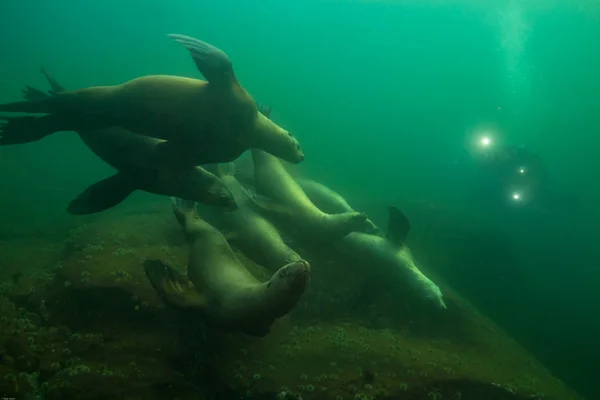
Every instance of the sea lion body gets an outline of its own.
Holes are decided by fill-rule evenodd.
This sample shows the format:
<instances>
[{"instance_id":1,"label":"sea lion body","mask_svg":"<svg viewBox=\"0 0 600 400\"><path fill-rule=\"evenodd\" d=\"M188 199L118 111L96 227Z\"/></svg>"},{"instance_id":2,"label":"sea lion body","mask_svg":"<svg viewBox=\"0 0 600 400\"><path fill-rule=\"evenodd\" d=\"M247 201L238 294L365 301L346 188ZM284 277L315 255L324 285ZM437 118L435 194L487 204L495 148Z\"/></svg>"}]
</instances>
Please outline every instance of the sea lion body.
<instances>
[{"instance_id":1,"label":"sea lion body","mask_svg":"<svg viewBox=\"0 0 600 400\"><path fill-rule=\"evenodd\" d=\"M382 286L390 286L397 291L395 284L406 285L420 298L432 303L437 307L444 309L446 308L441 291L435 284L418 269L410 251L405 245L398 247L394 246L388 239L376 235L359 232L352 232L338 242L335 247L338 253L344 256L354 265L360 266L368 274L367 283L376 285L378 291ZM372 287L365 286L362 291L371 291ZM360 293L371 298L371 293Z\"/></svg>"},{"instance_id":2,"label":"sea lion body","mask_svg":"<svg viewBox=\"0 0 600 400\"><path fill-rule=\"evenodd\" d=\"M164 140L139 135L118 127L113 127L100 130L85 130L76 132L85 145L98 157L119 172L115 175L91 186L72 202L68 210L75 214L88 214L105 210L121 202L134 190L140 190L159 195L174 196L219 207L229 211L237 208L232 195L219 178L202 168L194 166L167 168L156 165L155 160L156 149ZM25 98L31 99L51 97L47 94L28 86L24 91ZM43 73L51 85L53 94L62 93L65 89L42 68Z\"/></svg>"},{"instance_id":3,"label":"sea lion body","mask_svg":"<svg viewBox=\"0 0 600 400\"><path fill-rule=\"evenodd\" d=\"M277 203L272 205L262 202L264 211L271 214L285 224L294 226L300 236L320 240L333 240L343 237L352 231L360 231L364 229L367 218L365 213L351 212L336 214L329 214L325 213L315 206L302 189L277 158L267 153L257 149L252 149L252 155L254 167L254 184L257 193ZM257 198L257 203L261 205L261 200Z\"/></svg>"},{"instance_id":4,"label":"sea lion body","mask_svg":"<svg viewBox=\"0 0 600 400\"><path fill-rule=\"evenodd\" d=\"M69 130L96 130L117 126L138 134L168 140L160 145L156 160L167 164L196 165L232 161L248 148L254 147L263 149L296 164L304 158L297 140L285 130L275 124L259 113L252 97L236 80L230 60L226 54L210 45L195 39L179 35L169 35L189 50L196 64L208 81L168 75L153 75L136 78L120 85L95 87L60 93L50 98L0 105L0 111L12 112L47 113L41 117L2 117L6 122L0 129L0 144L7 145L34 141L54 132Z\"/></svg>"},{"instance_id":5,"label":"sea lion body","mask_svg":"<svg viewBox=\"0 0 600 400\"><path fill-rule=\"evenodd\" d=\"M223 232L227 239L257 264L265 266L270 270L276 270L282 265L292 262L301 260L300 256L284 242L277 228L272 223L259 213L247 192L232 174L223 172L219 166L213 171L230 191L238 207L234 212L223 212L219 210L208 210L200 214Z\"/></svg>"},{"instance_id":6,"label":"sea lion body","mask_svg":"<svg viewBox=\"0 0 600 400\"><path fill-rule=\"evenodd\" d=\"M196 216L193 203L176 200L174 204L174 210L190 242L190 255L188 265L188 284L180 278L174 279L174 271L163 264L151 261L146 263L145 270L153 286L164 299L174 305L199 310L210 322L226 328L257 336L263 336L267 334L272 323L286 314L293 308L307 287L310 276L310 267L306 261L301 260L282 266L267 282L260 282L250 274L235 254L219 230Z\"/></svg>"}]
</instances>

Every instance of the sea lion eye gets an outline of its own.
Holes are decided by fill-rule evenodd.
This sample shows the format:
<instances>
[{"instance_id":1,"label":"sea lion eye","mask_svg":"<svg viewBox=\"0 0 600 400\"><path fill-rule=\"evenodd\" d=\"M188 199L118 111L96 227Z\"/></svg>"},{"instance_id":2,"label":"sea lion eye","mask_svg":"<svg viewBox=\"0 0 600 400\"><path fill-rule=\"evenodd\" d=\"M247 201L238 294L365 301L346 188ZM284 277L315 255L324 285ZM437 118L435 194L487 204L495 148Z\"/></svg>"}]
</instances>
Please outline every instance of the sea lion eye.
<instances>
[{"instance_id":1,"label":"sea lion eye","mask_svg":"<svg viewBox=\"0 0 600 400\"><path fill-rule=\"evenodd\" d=\"M280 277L285 277L287 274L287 270L285 269L281 269L279 273Z\"/></svg>"}]
</instances>

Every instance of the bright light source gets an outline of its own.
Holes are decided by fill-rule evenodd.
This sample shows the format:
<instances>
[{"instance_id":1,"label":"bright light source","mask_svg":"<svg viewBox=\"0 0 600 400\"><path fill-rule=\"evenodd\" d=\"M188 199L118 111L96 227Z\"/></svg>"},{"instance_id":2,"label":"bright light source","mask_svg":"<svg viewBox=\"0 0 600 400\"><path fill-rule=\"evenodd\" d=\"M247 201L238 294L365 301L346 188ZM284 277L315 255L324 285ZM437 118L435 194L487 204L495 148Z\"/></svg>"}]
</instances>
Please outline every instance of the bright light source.
<instances>
[{"instance_id":1,"label":"bright light source","mask_svg":"<svg viewBox=\"0 0 600 400\"><path fill-rule=\"evenodd\" d=\"M521 195L518 193L513 193L512 198L514 199L512 200L519 201L521 199Z\"/></svg>"},{"instance_id":2,"label":"bright light source","mask_svg":"<svg viewBox=\"0 0 600 400\"><path fill-rule=\"evenodd\" d=\"M484 136L480 138L480 143L483 147L487 147L490 146L491 142L491 138L488 136Z\"/></svg>"},{"instance_id":3,"label":"bright light source","mask_svg":"<svg viewBox=\"0 0 600 400\"><path fill-rule=\"evenodd\" d=\"M520 174L525 174L526 171L524 167L520 167L518 171L519 171Z\"/></svg>"}]
</instances>

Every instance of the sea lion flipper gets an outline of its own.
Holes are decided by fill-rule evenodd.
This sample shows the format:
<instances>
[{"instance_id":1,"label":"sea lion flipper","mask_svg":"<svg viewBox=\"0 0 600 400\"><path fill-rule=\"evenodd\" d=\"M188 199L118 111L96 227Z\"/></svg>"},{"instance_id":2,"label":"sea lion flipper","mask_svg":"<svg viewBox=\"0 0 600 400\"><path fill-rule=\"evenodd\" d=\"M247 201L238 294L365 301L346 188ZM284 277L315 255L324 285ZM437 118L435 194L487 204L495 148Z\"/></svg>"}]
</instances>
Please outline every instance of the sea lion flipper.
<instances>
[{"instance_id":1,"label":"sea lion flipper","mask_svg":"<svg viewBox=\"0 0 600 400\"><path fill-rule=\"evenodd\" d=\"M259 210L271 213L282 214L286 215L290 214L291 210L285 204L279 203L272 199L266 196L260 195L244 187L241 187L242 191L247 198L251 200L252 204L258 208Z\"/></svg>"},{"instance_id":2,"label":"sea lion flipper","mask_svg":"<svg viewBox=\"0 0 600 400\"><path fill-rule=\"evenodd\" d=\"M190 53L198 69L202 74L210 83L219 84L230 84L235 81L235 78L231 61L225 52L210 44L195 38L178 34L169 34L167 36L185 47Z\"/></svg>"},{"instance_id":3,"label":"sea lion flipper","mask_svg":"<svg viewBox=\"0 0 600 400\"><path fill-rule=\"evenodd\" d=\"M389 206L389 216L387 233L387 237L388 241L398 248L402 247L410 230L410 223L408 219L403 212L394 206Z\"/></svg>"},{"instance_id":4,"label":"sea lion flipper","mask_svg":"<svg viewBox=\"0 0 600 400\"><path fill-rule=\"evenodd\" d=\"M56 116L52 115L39 116L24 116L18 117L0 116L0 145L11 145L28 143L37 141L53 133L52 125L56 122ZM23 102L27 104L28 102Z\"/></svg>"},{"instance_id":5,"label":"sea lion flipper","mask_svg":"<svg viewBox=\"0 0 600 400\"><path fill-rule=\"evenodd\" d=\"M152 286L157 293L167 304L180 309L200 309L205 307L206 303L205 297L197 291L191 282L174 269L167 264L159 260L145 260L143 266L146 274Z\"/></svg>"},{"instance_id":6,"label":"sea lion flipper","mask_svg":"<svg viewBox=\"0 0 600 400\"><path fill-rule=\"evenodd\" d=\"M88 187L70 203L67 210L70 214L77 215L84 215L91 214L103 211L113 207L125 200L131 193L141 186L149 184L158 178L158 171L149 169L141 169L133 171L120 172L108 178L102 180Z\"/></svg>"},{"instance_id":7,"label":"sea lion flipper","mask_svg":"<svg viewBox=\"0 0 600 400\"><path fill-rule=\"evenodd\" d=\"M260 104L257 103L257 107L259 112L260 112L266 117L270 119L270 115L273 107Z\"/></svg>"},{"instance_id":8,"label":"sea lion flipper","mask_svg":"<svg viewBox=\"0 0 600 400\"><path fill-rule=\"evenodd\" d=\"M49 73L46 70L42 65L39 72L44 75L44 76L48 82L51 88L50 92L49 90L50 95L54 96L55 95L62 92L64 92L67 90Z\"/></svg>"},{"instance_id":9,"label":"sea lion flipper","mask_svg":"<svg viewBox=\"0 0 600 400\"><path fill-rule=\"evenodd\" d=\"M27 85L22 91L23 96L26 100L31 101L37 101L45 99L49 97L50 97L50 95L36 88Z\"/></svg>"}]
</instances>

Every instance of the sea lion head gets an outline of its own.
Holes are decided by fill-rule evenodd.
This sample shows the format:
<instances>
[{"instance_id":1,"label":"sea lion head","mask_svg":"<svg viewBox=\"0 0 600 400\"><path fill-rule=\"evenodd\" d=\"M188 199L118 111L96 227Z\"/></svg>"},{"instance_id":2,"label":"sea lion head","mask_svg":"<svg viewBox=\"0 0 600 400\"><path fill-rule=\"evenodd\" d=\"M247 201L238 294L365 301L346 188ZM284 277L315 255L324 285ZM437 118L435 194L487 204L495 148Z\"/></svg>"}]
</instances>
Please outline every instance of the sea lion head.
<instances>
[{"instance_id":1,"label":"sea lion head","mask_svg":"<svg viewBox=\"0 0 600 400\"><path fill-rule=\"evenodd\" d=\"M284 129L266 117L261 112L257 112L257 116L255 130L255 137L249 147L259 148L276 157L293 164L298 164L304 160L304 155L299 142L290 132Z\"/></svg>"},{"instance_id":2,"label":"sea lion head","mask_svg":"<svg viewBox=\"0 0 600 400\"><path fill-rule=\"evenodd\" d=\"M266 284L266 288L268 301L266 307L272 310L273 316L278 318L290 312L296 304L309 285L310 279L310 264L304 260L299 260L281 267L270 279Z\"/></svg>"},{"instance_id":3,"label":"sea lion head","mask_svg":"<svg viewBox=\"0 0 600 400\"><path fill-rule=\"evenodd\" d=\"M441 309L448 309L443 299L443 295L439 287L432 282L428 289L424 295L425 300L426 300L433 304L437 307Z\"/></svg>"}]
</instances>

